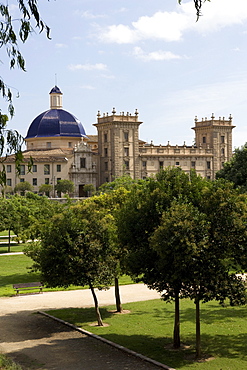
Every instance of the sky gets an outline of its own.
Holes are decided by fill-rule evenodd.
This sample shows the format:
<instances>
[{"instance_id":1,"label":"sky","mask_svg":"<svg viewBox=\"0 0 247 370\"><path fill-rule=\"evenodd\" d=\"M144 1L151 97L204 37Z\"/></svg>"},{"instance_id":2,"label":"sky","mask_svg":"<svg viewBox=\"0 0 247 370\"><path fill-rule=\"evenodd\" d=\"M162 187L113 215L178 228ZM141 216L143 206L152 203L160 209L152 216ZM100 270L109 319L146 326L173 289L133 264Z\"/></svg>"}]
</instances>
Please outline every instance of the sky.
<instances>
[{"instance_id":1,"label":"sky","mask_svg":"<svg viewBox=\"0 0 247 370\"><path fill-rule=\"evenodd\" d=\"M233 124L237 126L233 131L233 147L241 147L247 140L247 0L212 0L203 4L201 18L197 21L195 9L192 1L184 0L180 6L177 0L44 0L38 2L42 18L51 29L51 40L47 39L44 33L33 32L26 43L19 47L26 61L26 72L16 69L10 70L5 52L1 48L1 58L0 75L12 89L14 96L15 116L9 123L9 128L17 129L24 137L32 120L39 114L49 109L49 92L56 84L63 92L63 108L71 113L81 121L87 134L96 134L95 124L97 112L110 114L114 106L117 112L134 113L138 108L139 118L143 123L140 127L140 139L157 144L183 145L184 141L188 145L192 145L194 138L194 118L211 117L213 112L216 118L233 116ZM17 1L9 0L8 2L14 19L18 18ZM0 105L3 114L7 111L7 104L1 98Z\"/></svg>"}]
</instances>

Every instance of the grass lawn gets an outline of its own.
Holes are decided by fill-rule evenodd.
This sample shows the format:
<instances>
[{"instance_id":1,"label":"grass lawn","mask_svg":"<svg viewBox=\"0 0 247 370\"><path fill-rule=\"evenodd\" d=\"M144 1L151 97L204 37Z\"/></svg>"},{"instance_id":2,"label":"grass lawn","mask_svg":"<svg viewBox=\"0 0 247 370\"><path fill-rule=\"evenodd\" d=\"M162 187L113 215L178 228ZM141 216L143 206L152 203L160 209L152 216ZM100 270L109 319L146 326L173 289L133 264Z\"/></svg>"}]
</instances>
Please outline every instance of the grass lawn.
<instances>
[{"instance_id":1,"label":"grass lawn","mask_svg":"<svg viewBox=\"0 0 247 370\"><path fill-rule=\"evenodd\" d=\"M10 359L4 355L0 354L0 369L3 370L21 370L21 367L17 364L15 363Z\"/></svg>"},{"instance_id":2,"label":"grass lawn","mask_svg":"<svg viewBox=\"0 0 247 370\"><path fill-rule=\"evenodd\" d=\"M13 252L21 252L23 250L24 246L24 244L11 244L10 246L10 250L11 254ZM8 253L8 243L1 243L0 246L0 254L7 253Z\"/></svg>"},{"instance_id":3,"label":"grass lawn","mask_svg":"<svg viewBox=\"0 0 247 370\"><path fill-rule=\"evenodd\" d=\"M40 277L38 273L30 273L28 269L32 265L33 261L28 257L24 255L2 255L0 258L0 297L7 296L11 296L15 294L15 292L13 288L13 284L17 283L21 283L32 282L40 281ZM120 285L124 285L134 283L128 276L124 276L120 278ZM11 247L11 251L21 251L25 244L21 244L15 247ZM67 289L61 288L44 288L44 291L52 291L65 290ZM67 290L82 289L82 287L70 286ZM31 290L28 292L32 292Z\"/></svg>"},{"instance_id":4,"label":"grass lawn","mask_svg":"<svg viewBox=\"0 0 247 370\"><path fill-rule=\"evenodd\" d=\"M181 300L181 340L188 348L181 350L174 350L170 348L172 340L174 313L174 305L157 300L143 302L131 303L124 305L124 310L131 310L126 314L113 314L109 312L116 308L112 306L101 308L103 319L110 326L100 327L89 325L95 322L95 315L94 308L55 310L48 313L103 337L177 369L241 370L247 368L247 307L220 307L218 303L212 302L201 305L201 329L202 349L205 356L214 358L208 361L198 362L194 361L195 347L195 310L194 303L189 300Z\"/></svg>"}]
</instances>

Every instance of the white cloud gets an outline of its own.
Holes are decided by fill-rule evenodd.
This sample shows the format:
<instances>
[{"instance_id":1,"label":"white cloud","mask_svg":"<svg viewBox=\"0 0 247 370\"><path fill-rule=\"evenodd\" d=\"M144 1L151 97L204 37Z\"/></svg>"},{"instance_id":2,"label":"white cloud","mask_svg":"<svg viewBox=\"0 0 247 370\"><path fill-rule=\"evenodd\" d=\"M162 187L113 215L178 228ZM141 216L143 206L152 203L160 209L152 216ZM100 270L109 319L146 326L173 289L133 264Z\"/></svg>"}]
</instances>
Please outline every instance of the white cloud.
<instances>
[{"instance_id":1,"label":"white cloud","mask_svg":"<svg viewBox=\"0 0 247 370\"><path fill-rule=\"evenodd\" d=\"M84 11L82 12L78 10L77 9L76 14L83 18L87 19L91 19L92 21L92 19L105 18L105 15L103 14L94 14L91 12L87 10L88 11Z\"/></svg>"},{"instance_id":2,"label":"white cloud","mask_svg":"<svg viewBox=\"0 0 247 370\"><path fill-rule=\"evenodd\" d=\"M138 36L135 30L131 30L129 26L125 26L121 24L117 25L108 26L106 30L100 30L99 39L102 41L111 43L126 44L133 43L139 40Z\"/></svg>"},{"instance_id":3,"label":"white cloud","mask_svg":"<svg viewBox=\"0 0 247 370\"><path fill-rule=\"evenodd\" d=\"M104 64L100 63L92 64L87 63L85 64L72 64L68 66L69 69L73 71L80 70L88 71L97 70L103 71L107 70L107 66Z\"/></svg>"},{"instance_id":4,"label":"white cloud","mask_svg":"<svg viewBox=\"0 0 247 370\"><path fill-rule=\"evenodd\" d=\"M201 33L213 32L225 27L237 24L241 24L247 20L247 10L246 1L240 0L213 0L215 1L203 3L202 10L202 15L196 23L196 13L193 1L181 3L183 5L177 6L176 11L171 12L163 11L156 12L151 16L142 16L130 25L118 24L112 25L100 30L98 37L101 41L105 42L122 44L133 43L142 40L163 40L167 42L178 41L182 39L184 32L191 30Z\"/></svg>"},{"instance_id":5,"label":"white cloud","mask_svg":"<svg viewBox=\"0 0 247 370\"><path fill-rule=\"evenodd\" d=\"M66 48L68 47L68 45L61 43L57 43L56 42L55 47L59 49Z\"/></svg>"},{"instance_id":6,"label":"white cloud","mask_svg":"<svg viewBox=\"0 0 247 370\"><path fill-rule=\"evenodd\" d=\"M160 50L148 53L146 53L139 47L135 47L133 53L136 57L145 61L152 61L150 60L157 61L161 61L175 59L179 59L182 58L178 55L176 55L169 51L166 51Z\"/></svg>"}]
</instances>

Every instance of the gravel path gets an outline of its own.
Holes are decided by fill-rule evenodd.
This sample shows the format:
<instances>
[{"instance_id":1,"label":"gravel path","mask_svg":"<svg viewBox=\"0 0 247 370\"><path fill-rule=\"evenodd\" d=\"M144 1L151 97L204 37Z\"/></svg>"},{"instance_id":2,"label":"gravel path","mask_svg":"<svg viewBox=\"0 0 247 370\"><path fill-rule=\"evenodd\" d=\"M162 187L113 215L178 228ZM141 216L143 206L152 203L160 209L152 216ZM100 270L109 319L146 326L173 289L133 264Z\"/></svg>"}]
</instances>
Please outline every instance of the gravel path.
<instances>
[{"instance_id":1,"label":"gravel path","mask_svg":"<svg viewBox=\"0 0 247 370\"><path fill-rule=\"evenodd\" d=\"M64 325L47 317L41 315L36 312L39 310L44 310L69 307L89 307L93 306L91 294L89 290L76 290L78 291L56 292L49 292L41 294L17 296L9 298L0 298L1 311L0 316L0 351L9 355L26 369L41 370L92 370L96 369L105 370L130 370L134 369L147 370L158 370L157 366L126 353ZM120 287L122 300L123 303L159 298L159 296L156 292L148 290L144 285L136 284ZM112 287L110 290L97 292L100 304L102 306L110 304L114 304L114 290Z\"/></svg>"}]
</instances>

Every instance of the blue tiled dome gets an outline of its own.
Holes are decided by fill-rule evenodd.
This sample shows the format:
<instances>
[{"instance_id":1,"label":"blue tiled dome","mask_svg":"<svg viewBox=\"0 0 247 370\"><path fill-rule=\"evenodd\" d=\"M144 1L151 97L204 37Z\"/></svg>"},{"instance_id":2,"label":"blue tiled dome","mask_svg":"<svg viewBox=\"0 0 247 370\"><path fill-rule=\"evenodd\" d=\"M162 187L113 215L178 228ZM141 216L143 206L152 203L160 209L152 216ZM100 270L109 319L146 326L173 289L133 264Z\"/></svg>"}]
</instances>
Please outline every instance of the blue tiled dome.
<instances>
[{"instance_id":1,"label":"blue tiled dome","mask_svg":"<svg viewBox=\"0 0 247 370\"><path fill-rule=\"evenodd\" d=\"M87 136L81 122L70 113L62 109L51 109L42 113L33 120L28 130L27 134L26 139L30 138L41 137L79 137L77 138ZM60 90L53 92L59 93Z\"/></svg>"}]
</instances>

